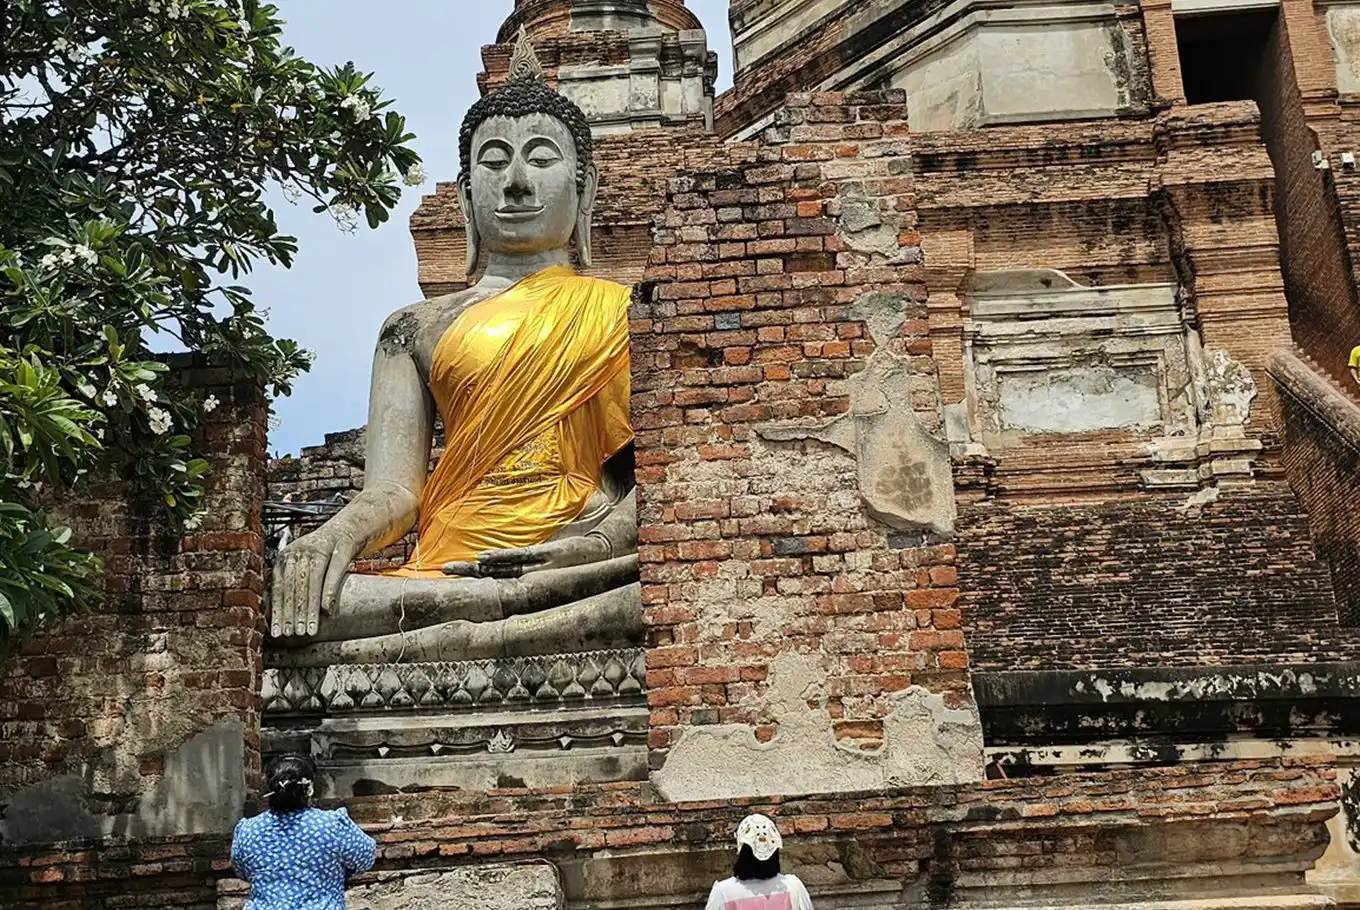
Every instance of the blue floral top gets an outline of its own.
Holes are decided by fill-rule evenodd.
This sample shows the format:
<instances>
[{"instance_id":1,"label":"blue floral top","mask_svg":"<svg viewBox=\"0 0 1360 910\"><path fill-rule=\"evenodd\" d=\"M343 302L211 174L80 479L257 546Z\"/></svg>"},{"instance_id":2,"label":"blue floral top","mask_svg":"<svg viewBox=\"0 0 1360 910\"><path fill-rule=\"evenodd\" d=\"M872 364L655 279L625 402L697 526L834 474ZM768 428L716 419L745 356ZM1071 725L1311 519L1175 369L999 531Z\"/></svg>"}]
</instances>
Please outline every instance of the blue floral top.
<instances>
[{"instance_id":1,"label":"blue floral top","mask_svg":"<svg viewBox=\"0 0 1360 910\"><path fill-rule=\"evenodd\" d=\"M352 821L344 808L332 811L311 808L286 814L269 811L237 823L230 856L237 875L252 885L246 910L345 910L344 888L347 877L367 871L374 864L376 843Z\"/></svg>"}]
</instances>

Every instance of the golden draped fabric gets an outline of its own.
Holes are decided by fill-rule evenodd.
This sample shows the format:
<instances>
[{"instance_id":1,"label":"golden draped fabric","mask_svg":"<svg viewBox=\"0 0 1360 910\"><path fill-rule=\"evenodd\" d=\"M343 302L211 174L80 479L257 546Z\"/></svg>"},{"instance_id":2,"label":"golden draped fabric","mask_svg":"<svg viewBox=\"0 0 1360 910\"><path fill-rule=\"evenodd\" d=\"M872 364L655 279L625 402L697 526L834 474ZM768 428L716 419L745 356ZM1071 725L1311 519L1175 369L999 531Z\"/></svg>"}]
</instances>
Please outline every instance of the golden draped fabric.
<instances>
[{"instance_id":1,"label":"golden draped fabric","mask_svg":"<svg viewBox=\"0 0 1360 910\"><path fill-rule=\"evenodd\" d=\"M581 514L597 486L603 464L633 438L629 409L628 288L612 282L578 276L568 267L553 267L530 276L495 297L470 306L449 327L435 349L429 384L445 426L445 451L422 493L415 556L394 574L410 577L440 577L444 562L474 560L483 551L523 547L544 542Z\"/></svg>"}]
</instances>

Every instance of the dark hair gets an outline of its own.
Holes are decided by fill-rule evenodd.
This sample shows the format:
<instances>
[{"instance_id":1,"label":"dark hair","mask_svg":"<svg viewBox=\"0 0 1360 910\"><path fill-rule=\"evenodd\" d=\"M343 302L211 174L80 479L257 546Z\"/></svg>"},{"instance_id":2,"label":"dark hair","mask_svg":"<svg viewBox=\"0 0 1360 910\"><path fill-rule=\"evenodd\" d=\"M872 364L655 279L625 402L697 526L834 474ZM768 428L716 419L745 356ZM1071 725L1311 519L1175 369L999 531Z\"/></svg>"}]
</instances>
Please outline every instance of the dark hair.
<instances>
[{"instance_id":1,"label":"dark hair","mask_svg":"<svg viewBox=\"0 0 1360 910\"><path fill-rule=\"evenodd\" d=\"M538 78L521 77L512 79L475 102L468 111L461 126L459 145L461 171L459 177L460 182L468 178L471 172L472 143L475 132L485 121L498 116L516 118L538 113L556 118L567 127L574 141L577 161L577 189L584 188L587 172L593 160L593 140L589 122L580 107Z\"/></svg>"},{"instance_id":2,"label":"dark hair","mask_svg":"<svg viewBox=\"0 0 1360 910\"><path fill-rule=\"evenodd\" d=\"M266 797L270 810L277 812L290 812L302 810L309 806L317 771L315 763L311 757L296 753L279 755L271 761L265 771Z\"/></svg>"},{"instance_id":3,"label":"dark hair","mask_svg":"<svg viewBox=\"0 0 1360 910\"><path fill-rule=\"evenodd\" d=\"M774 878L781 874L780 851L776 851L769 859L762 861L757 859L749 846L743 845L740 849L734 867L734 876L740 880L765 880Z\"/></svg>"}]
</instances>

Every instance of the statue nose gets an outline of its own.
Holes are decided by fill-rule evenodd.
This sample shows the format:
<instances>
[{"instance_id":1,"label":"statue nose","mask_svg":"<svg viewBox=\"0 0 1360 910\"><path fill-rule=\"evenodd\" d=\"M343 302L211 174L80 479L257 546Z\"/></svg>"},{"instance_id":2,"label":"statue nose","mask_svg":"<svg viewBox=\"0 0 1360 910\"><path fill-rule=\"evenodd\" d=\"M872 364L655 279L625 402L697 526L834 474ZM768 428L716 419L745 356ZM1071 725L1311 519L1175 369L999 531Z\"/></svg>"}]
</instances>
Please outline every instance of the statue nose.
<instances>
[{"instance_id":1,"label":"statue nose","mask_svg":"<svg viewBox=\"0 0 1360 910\"><path fill-rule=\"evenodd\" d=\"M522 161L516 160L511 167L506 181L505 194L508 199L516 203L521 203L532 197L534 190L527 169Z\"/></svg>"}]
</instances>

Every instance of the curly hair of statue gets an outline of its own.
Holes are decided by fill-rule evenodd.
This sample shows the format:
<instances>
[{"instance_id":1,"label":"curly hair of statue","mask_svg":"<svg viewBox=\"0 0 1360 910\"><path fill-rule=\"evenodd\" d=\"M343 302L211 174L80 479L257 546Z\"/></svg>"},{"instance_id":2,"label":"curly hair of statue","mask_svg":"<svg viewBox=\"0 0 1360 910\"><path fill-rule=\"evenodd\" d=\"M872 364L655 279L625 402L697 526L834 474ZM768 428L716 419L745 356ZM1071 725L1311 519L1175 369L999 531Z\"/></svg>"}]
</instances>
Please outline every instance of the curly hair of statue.
<instances>
[{"instance_id":1,"label":"curly hair of statue","mask_svg":"<svg viewBox=\"0 0 1360 910\"><path fill-rule=\"evenodd\" d=\"M545 73L525 32L522 28L510 64L509 77L504 84L476 101L467 112L460 130L460 182L467 180L471 172L472 143L475 132L486 121L495 117L516 118L538 113L556 118L566 126L573 137L577 161L577 189L585 187L587 174L593 161L593 140L589 122L579 106L548 85Z\"/></svg>"}]
</instances>

